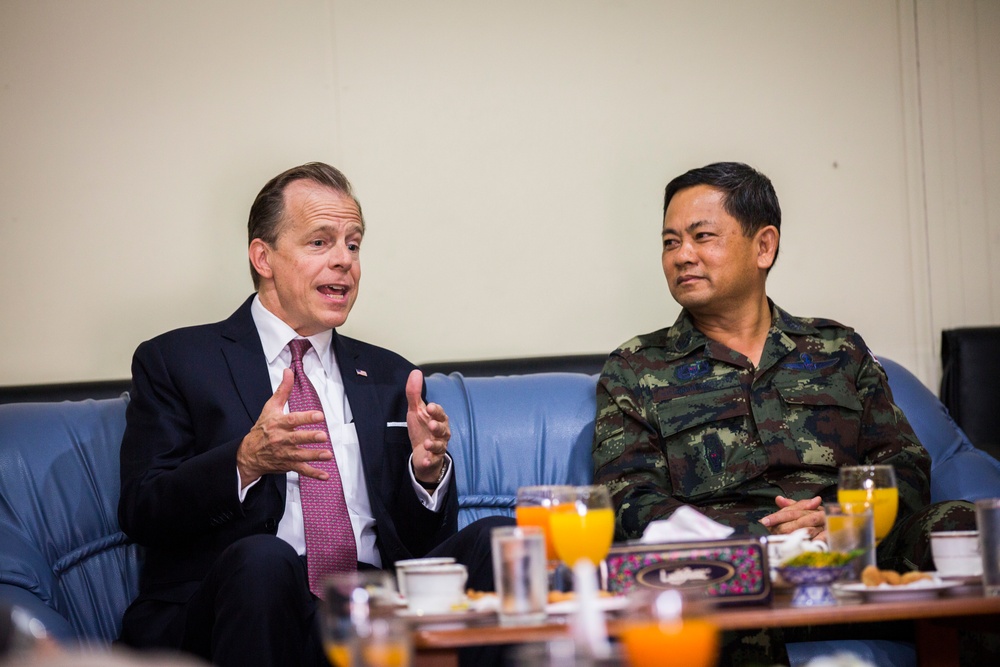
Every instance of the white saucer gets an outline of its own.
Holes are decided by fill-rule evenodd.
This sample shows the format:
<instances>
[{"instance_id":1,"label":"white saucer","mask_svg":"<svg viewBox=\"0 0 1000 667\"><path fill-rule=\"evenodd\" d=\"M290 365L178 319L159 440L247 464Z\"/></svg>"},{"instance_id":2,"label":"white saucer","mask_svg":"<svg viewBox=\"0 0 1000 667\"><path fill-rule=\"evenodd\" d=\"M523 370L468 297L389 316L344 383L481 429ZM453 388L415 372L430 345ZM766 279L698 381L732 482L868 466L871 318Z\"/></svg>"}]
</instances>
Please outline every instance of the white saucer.
<instances>
[{"instance_id":1,"label":"white saucer","mask_svg":"<svg viewBox=\"0 0 1000 667\"><path fill-rule=\"evenodd\" d=\"M624 596L603 596L597 598L597 608L604 612L621 610L627 606L629 600ZM578 605L576 598L552 603L546 604L546 612L551 615L562 615L574 613L577 609Z\"/></svg>"},{"instance_id":2,"label":"white saucer","mask_svg":"<svg viewBox=\"0 0 1000 667\"><path fill-rule=\"evenodd\" d=\"M976 575L954 574L948 575L937 572L931 572L932 575L935 576L944 581L956 581L965 584L982 584L982 574Z\"/></svg>"},{"instance_id":3,"label":"white saucer","mask_svg":"<svg viewBox=\"0 0 1000 667\"><path fill-rule=\"evenodd\" d=\"M882 584L878 586L868 586L862 583L835 583L831 586L835 592L842 592L858 593L864 596L866 600L874 602L887 602L917 600L937 597L940 592L961 586L961 582L955 581L943 581L939 578L935 580L921 580L905 585L892 586L887 584Z\"/></svg>"}]
</instances>

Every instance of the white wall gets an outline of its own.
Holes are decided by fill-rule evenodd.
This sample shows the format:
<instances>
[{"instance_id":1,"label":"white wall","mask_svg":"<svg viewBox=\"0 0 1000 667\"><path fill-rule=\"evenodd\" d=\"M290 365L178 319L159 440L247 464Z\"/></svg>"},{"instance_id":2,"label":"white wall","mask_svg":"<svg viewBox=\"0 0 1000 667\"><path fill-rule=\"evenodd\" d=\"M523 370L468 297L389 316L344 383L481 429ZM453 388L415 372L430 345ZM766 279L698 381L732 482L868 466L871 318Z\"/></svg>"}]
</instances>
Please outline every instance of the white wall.
<instances>
[{"instance_id":1,"label":"white wall","mask_svg":"<svg viewBox=\"0 0 1000 667\"><path fill-rule=\"evenodd\" d=\"M769 293L792 313L836 318L859 329L876 352L906 364L933 386L941 327L1000 323L1000 131L1000 4L990 0L857 0L852 2L599 0L477 2L324 0L274 1L2 0L0 12L0 385L126 377L136 344L167 329L224 318L252 291L245 256L245 219L252 198L268 178L294 164L319 158L345 170L359 193L368 223L361 297L344 332L397 350L415 361L609 351L631 335L668 325L677 316L658 265L662 189L668 179L689 168L720 160L744 160L770 175L784 210L782 255L770 279Z\"/></svg>"}]
</instances>

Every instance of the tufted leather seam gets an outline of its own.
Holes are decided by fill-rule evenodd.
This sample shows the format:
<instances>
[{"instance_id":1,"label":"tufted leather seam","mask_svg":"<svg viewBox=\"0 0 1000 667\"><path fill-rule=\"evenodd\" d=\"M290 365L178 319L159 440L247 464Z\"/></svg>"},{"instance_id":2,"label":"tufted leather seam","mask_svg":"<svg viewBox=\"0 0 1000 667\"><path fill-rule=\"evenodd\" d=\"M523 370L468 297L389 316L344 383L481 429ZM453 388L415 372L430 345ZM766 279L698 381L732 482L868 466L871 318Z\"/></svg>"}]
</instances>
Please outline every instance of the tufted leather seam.
<instances>
[{"instance_id":1,"label":"tufted leather seam","mask_svg":"<svg viewBox=\"0 0 1000 667\"><path fill-rule=\"evenodd\" d=\"M515 507L516 501L515 497L508 495L481 495L468 495L459 497L459 505L461 508L478 507L504 507L506 508Z\"/></svg>"},{"instance_id":2,"label":"tufted leather seam","mask_svg":"<svg viewBox=\"0 0 1000 667\"><path fill-rule=\"evenodd\" d=\"M101 553L112 550L117 547L128 544L130 541L124 533L118 531L117 533L92 541L60 557L52 566L53 573L58 577L70 569L88 558Z\"/></svg>"}]
</instances>

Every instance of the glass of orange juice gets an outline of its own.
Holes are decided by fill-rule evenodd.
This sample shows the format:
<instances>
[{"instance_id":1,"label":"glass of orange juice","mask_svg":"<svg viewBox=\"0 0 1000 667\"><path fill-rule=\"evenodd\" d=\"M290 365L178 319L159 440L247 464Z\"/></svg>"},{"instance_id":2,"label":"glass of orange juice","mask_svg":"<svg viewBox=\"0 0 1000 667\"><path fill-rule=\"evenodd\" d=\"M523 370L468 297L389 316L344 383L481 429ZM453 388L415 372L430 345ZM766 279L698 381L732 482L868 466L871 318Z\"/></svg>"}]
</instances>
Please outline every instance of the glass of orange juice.
<instances>
[{"instance_id":1,"label":"glass of orange juice","mask_svg":"<svg viewBox=\"0 0 1000 667\"><path fill-rule=\"evenodd\" d=\"M394 580L387 571L358 571L332 575L324 581L324 600L320 607L320 614L323 646L328 660L333 667L409 667L412 661L412 648L409 628L394 615L397 597Z\"/></svg>"},{"instance_id":2,"label":"glass of orange juice","mask_svg":"<svg viewBox=\"0 0 1000 667\"><path fill-rule=\"evenodd\" d=\"M890 465L865 465L840 467L839 474L837 499L842 506L856 506L871 507L874 517L876 543L880 542L888 533L894 524L898 510L898 490L894 468Z\"/></svg>"},{"instance_id":3,"label":"glass of orange juice","mask_svg":"<svg viewBox=\"0 0 1000 667\"><path fill-rule=\"evenodd\" d=\"M410 629L402 619L384 617L372 619L360 638L359 647L362 667L410 667L413 659L412 643L410 639Z\"/></svg>"},{"instance_id":4,"label":"glass of orange juice","mask_svg":"<svg viewBox=\"0 0 1000 667\"><path fill-rule=\"evenodd\" d=\"M515 513L517 525L521 527L530 526L537 526L543 528L546 547L547 568L549 581L548 585L550 590L562 590L566 585L562 583L565 579L564 571L560 569L560 563L555 547L551 532L549 519L554 500L554 495L558 492L573 488L568 485L536 485L521 487L517 490Z\"/></svg>"},{"instance_id":5,"label":"glass of orange juice","mask_svg":"<svg viewBox=\"0 0 1000 667\"><path fill-rule=\"evenodd\" d=\"M687 667L713 667L717 663L720 647L718 627L700 613L700 608L678 590L666 590L656 594L649 603L643 601L638 611L626 618L621 627L620 638L629 667L656 667L667 664L683 665Z\"/></svg>"},{"instance_id":6,"label":"glass of orange juice","mask_svg":"<svg viewBox=\"0 0 1000 667\"><path fill-rule=\"evenodd\" d=\"M537 526L543 529L545 536L547 558L551 564L557 564L558 558L551 534L549 517L555 494L574 488L567 485L539 485L521 487L517 490L515 513L517 525L522 527L527 526Z\"/></svg>"},{"instance_id":7,"label":"glass of orange juice","mask_svg":"<svg viewBox=\"0 0 1000 667\"><path fill-rule=\"evenodd\" d=\"M612 543L614 531L614 517L610 497L605 486L598 485L571 487L554 492L549 521L552 538L558 558L570 569L581 559L589 560L595 567L600 568L601 562L606 558Z\"/></svg>"}]
</instances>

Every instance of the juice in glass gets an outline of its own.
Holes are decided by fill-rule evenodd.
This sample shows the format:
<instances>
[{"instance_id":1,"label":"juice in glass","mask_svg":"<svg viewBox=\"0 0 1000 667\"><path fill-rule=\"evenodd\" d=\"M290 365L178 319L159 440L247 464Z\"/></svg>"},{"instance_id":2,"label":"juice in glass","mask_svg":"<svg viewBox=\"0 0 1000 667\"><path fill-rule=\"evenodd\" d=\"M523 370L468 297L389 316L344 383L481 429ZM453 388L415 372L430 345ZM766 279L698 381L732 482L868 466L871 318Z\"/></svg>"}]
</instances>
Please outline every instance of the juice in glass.
<instances>
[{"instance_id":1,"label":"juice in glass","mask_svg":"<svg viewBox=\"0 0 1000 667\"><path fill-rule=\"evenodd\" d=\"M666 623L654 621L627 626L621 633L621 638L630 667L657 667L668 664L690 667L711 667L716 664L719 648L718 629L707 621L697 619L688 619L683 621Z\"/></svg>"},{"instance_id":2,"label":"juice in glass","mask_svg":"<svg viewBox=\"0 0 1000 667\"><path fill-rule=\"evenodd\" d=\"M558 559L550 527L550 506L542 505L518 505L515 510L516 520L518 526L537 526L543 529L546 547L546 557L550 562Z\"/></svg>"},{"instance_id":3,"label":"juice in glass","mask_svg":"<svg viewBox=\"0 0 1000 667\"><path fill-rule=\"evenodd\" d=\"M553 506L550 516L550 526L555 549L559 557L567 566L572 567L579 559L587 559L596 566L607 556L613 539L614 527L614 515L610 508L589 509L583 512L578 511L573 504Z\"/></svg>"},{"instance_id":4,"label":"juice in glass","mask_svg":"<svg viewBox=\"0 0 1000 667\"><path fill-rule=\"evenodd\" d=\"M333 667L352 667L352 652L353 648L349 643L327 642L324 645L327 658L330 663Z\"/></svg>"},{"instance_id":5,"label":"juice in glass","mask_svg":"<svg viewBox=\"0 0 1000 667\"><path fill-rule=\"evenodd\" d=\"M890 488L854 489L839 489L837 495L839 504L843 505L866 504L872 508L874 516L875 532L876 541L883 539L891 529L895 521L898 510L898 490L895 486Z\"/></svg>"},{"instance_id":6,"label":"juice in glass","mask_svg":"<svg viewBox=\"0 0 1000 667\"><path fill-rule=\"evenodd\" d=\"M366 667L408 667L411 662L409 648L403 639L395 642L382 642L367 644L361 649Z\"/></svg>"}]
</instances>

